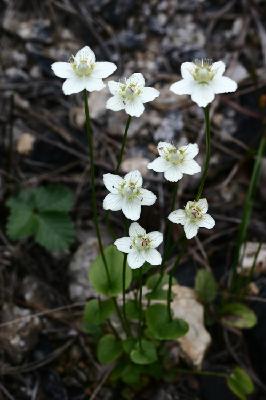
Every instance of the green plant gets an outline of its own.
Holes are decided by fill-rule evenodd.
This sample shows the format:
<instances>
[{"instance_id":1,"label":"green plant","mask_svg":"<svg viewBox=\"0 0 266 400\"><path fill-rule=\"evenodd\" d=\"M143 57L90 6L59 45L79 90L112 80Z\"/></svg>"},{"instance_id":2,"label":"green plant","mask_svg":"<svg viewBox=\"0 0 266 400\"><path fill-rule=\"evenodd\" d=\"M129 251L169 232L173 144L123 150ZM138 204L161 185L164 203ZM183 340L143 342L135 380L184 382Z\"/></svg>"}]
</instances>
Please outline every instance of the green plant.
<instances>
[{"instance_id":1,"label":"green plant","mask_svg":"<svg viewBox=\"0 0 266 400\"><path fill-rule=\"evenodd\" d=\"M69 212L73 206L73 194L69 189L63 186L50 186L44 187L32 188L21 190L16 197L11 197L6 203L10 210L7 225L7 233L10 239L15 240L24 239L33 236L36 242L52 252L65 250L73 243L75 236L74 227L69 216Z\"/></svg>"}]
</instances>

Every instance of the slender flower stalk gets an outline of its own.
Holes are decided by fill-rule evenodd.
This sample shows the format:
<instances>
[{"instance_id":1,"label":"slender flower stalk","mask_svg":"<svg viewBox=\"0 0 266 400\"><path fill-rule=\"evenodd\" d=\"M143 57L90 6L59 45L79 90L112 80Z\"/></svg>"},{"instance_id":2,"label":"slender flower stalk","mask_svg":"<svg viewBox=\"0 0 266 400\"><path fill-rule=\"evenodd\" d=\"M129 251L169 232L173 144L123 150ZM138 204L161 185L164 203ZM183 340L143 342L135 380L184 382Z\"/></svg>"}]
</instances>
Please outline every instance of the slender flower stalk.
<instances>
[{"instance_id":1,"label":"slender flower stalk","mask_svg":"<svg viewBox=\"0 0 266 400\"><path fill-rule=\"evenodd\" d=\"M167 298L167 308L169 321L172 321L171 305L172 297L172 285L173 275L171 270L169 273L168 287Z\"/></svg>"},{"instance_id":2,"label":"slender flower stalk","mask_svg":"<svg viewBox=\"0 0 266 400\"><path fill-rule=\"evenodd\" d=\"M140 268L139 271L139 323L138 336L138 340L141 351L142 349L142 340L141 342L142 336L142 268Z\"/></svg>"},{"instance_id":3,"label":"slender flower stalk","mask_svg":"<svg viewBox=\"0 0 266 400\"><path fill-rule=\"evenodd\" d=\"M237 275L237 267L239 262L240 254L240 250L242 245L245 241L250 220L251 216L252 208L253 204L253 200L258 182L260 176L262 157L263 159L264 150L266 147L266 136L263 132L260 142L252 173L251 179L248 190L245 200L241 222L239 226L237 239L233 261L230 275L229 279L229 283L231 291L234 289L234 286Z\"/></svg>"},{"instance_id":4,"label":"slender flower stalk","mask_svg":"<svg viewBox=\"0 0 266 400\"><path fill-rule=\"evenodd\" d=\"M98 218L95 185L95 171L94 162L93 139L93 133L90 118L88 102L88 97L87 92L88 91L84 90L84 105L86 121L86 130L88 142L88 148L90 160L90 175L91 181L92 199L93 219L97 237L99 247L101 256L105 270L106 275L109 285L111 285L111 280L105 255L102 241L100 231ZM112 298L115 308L122 325L127 333L128 335L128 331L120 311L119 307L115 298Z\"/></svg>"},{"instance_id":5,"label":"slender flower stalk","mask_svg":"<svg viewBox=\"0 0 266 400\"><path fill-rule=\"evenodd\" d=\"M92 200L93 218L99 247L106 274L109 284L111 283L110 275L109 272L105 255L101 238L98 218L97 207L96 195L95 186L95 171L94 162L93 139L93 133L90 118L88 103L88 97L87 92L88 91L84 90L84 103L86 122L86 130L88 142L88 147L90 159L90 170L91 180Z\"/></svg>"},{"instance_id":6,"label":"slender flower stalk","mask_svg":"<svg viewBox=\"0 0 266 400\"><path fill-rule=\"evenodd\" d=\"M131 122L132 117L129 115L127 119L127 120L123 137L122 144L119 155L116 168L115 171L115 173L118 173L119 170L123 159L124 151L127 139L128 130Z\"/></svg>"},{"instance_id":7,"label":"slender flower stalk","mask_svg":"<svg viewBox=\"0 0 266 400\"><path fill-rule=\"evenodd\" d=\"M208 106L204 108L205 126L205 130L206 150L206 154L204 164L203 173L200 182L197 194L195 198L197 202L200 198L203 192L204 187L207 176L209 165L210 158L211 154L211 146L210 127L210 123L209 106Z\"/></svg>"}]
</instances>

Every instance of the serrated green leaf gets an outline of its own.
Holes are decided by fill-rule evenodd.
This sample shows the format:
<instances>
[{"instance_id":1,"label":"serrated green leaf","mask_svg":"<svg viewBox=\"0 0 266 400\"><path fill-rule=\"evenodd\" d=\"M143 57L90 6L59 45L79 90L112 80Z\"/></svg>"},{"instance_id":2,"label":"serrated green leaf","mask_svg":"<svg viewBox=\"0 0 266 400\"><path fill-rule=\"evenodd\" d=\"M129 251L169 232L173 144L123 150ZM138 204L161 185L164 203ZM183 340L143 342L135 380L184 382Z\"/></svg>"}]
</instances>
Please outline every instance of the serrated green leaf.
<instances>
[{"instance_id":1,"label":"serrated green leaf","mask_svg":"<svg viewBox=\"0 0 266 400\"><path fill-rule=\"evenodd\" d=\"M164 304L154 304L149 307L146 311L146 320L149 332L157 339L162 340L173 340L179 338L183 336L188 332L189 328L188 324L184 320L180 319L173 319L171 322L169 319L167 308Z\"/></svg>"},{"instance_id":2,"label":"serrated green leaf","mask_svg":"<svg viewBox=\"0 0 266 400\"><path fill-rule=\"evenodd\" d=\"M61 251L66 249L73 243L75 235L74 227L72 222L67 214L55 212L43 212L38 215L38 225L35 238L36 242L43 246L50 251Z\"/></svg>"},{"instance_id":3,"label":"serrated green leaf","mask_svg":"<svg viewBox=\"0 0 266 400\"><path fill-rule=\"evenodd\" d=\"M142 338L141 342L141 346L139 342L138 341L130 353L130 359L136 364L144 365L154 363L157 359L157 354L155 345L150 341L143 339Z\"/></svg>"},{"instance_id":4,"label":"serrated green leaf","mask_svg":"<svg viewBox=\"0 0 266 400\"><path fill-rule=\"evenodd\" d=\"M23 203L17 206L13 200L12 202L11 211L8 218L7 227L7 233L10 239L15 240L22 239L34 234L37 228L37 221L36 216L32 210L23 204Z\"/></svg>"},{"instance_id":5,"label":"serrated green leaf","mask_svg":"<svg viewBox=\"0 0 266 400\"><path fill-rule=\"evenodd\" d=\"M236 367L227 379L227 384L230 389L239 399L243 400L247 400L247 396L253 393L254 389L254 386L252 381L248 374L242 368L238 367Z\"/></svg>"},{"instance_id":6,"label":"serrated green leaf","mask_svg":"<svg viewBox=\"0 0 266 400\"><path fill-rule=\"evenodd\" d=\"M107 262L110 279L109 281L106 273L104 264L100 255L94 260L90 267L89 272L89 279L92 284L94 288L98 293L103 294L109 296L115 296L122 292L123 290L122 275L123 277L123 261L124 257L122 253L118 251L114 245L110 245L104 249L104 252ZM126 271L125 288L127 289L131 283L132 275L131 269L127 265Z\"/></svg>"},{"instance_id":7,"label":"serrated green leaf","mask_svg":"<svg viewBox=\"0 0 266 400\"><path fill-rule=\"evenodd\" d=\"M40 187L35 190L35 198L36 206L39 211L53 211L64 212L66 213L70 211L73 206L74 201L74 197L72 192L66 187L59 185L51 185L44 187Z\"/></svg>"},{"instance_id":8,"label":"serrated green leaf","mask_svg":"<svg viewBox=\"0 0 266 400\"><path fill-rule=\"evenodd\" d=\"M195 289L198 296L201 301L205 303L211 303L216 298L217 292L217 284L212 273L211 272L204 269L200 269L197 273L195 281Z\"/></svg>"},{"instance_id":9,"label":"serrated green leaf","mask_svg":"<svg viewBox=\"0 0 266 400\"><path fill-rule=\"evenodd\" d=\"M73 202L73 197L70 191L62 186L49 186L47 187L32 188L23 190L15 197L10 198L6 203L10 210L10 214L8 219L7 230L8 235L11 239L16 240L24 238L33 235L36 241L50 251L58 251L66 249L74 240L74 230L73 225L67 213ZM55 211L46 212L47 209Z\"/></svg>"},{"instance_id":10,"label":"serrated green leaf","mask_svg":"<svg viewBox=\"0 0 266 400\"><path fill-rule=\"evenodd\" d=\"M242 329L246 329L251 328L256 325L257 321L256 314L250 308L245 305L241 303L230 303L223 305L220 311L222 318L223 323L230 326Z\"/></svg>"},{"instance_id":11,"label":"serrated green leaf","mask_svg":"<svg viewBox=\"0 0 266 400\"><path fill-rule=\"evenodd\" d=\"M97 355L98 359L101 364L108 364L113 362L114 361L122 354L123 350L122 346L121 341L118 341L115 336L111 334L106 334L108 335L103 336L100 340L97 347Z\"/></svg>"},{"instance_id":12,"label":"serrated green leaf","mask_svg":"<svg viewBox=\"0 0 266 400\"><path fill-rule=\"evenodd\" d=\"M93 324L98 325L104 322L114 311L114 305L111 299L106 300L92 299L86 303L84 313L84 322L87 324Z\"/></svg>"}]
</instances>

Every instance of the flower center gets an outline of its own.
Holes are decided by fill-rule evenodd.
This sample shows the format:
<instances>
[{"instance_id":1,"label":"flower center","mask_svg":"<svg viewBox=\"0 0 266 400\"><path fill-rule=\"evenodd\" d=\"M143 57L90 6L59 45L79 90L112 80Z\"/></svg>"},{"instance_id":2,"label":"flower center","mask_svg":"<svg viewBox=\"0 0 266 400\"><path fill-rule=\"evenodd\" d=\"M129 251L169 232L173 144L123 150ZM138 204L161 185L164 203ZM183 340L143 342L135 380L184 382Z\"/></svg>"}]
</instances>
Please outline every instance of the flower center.
<instances>
[{"instance_id":1,"label":"flower center","mask_svg":"<svg viewBox=\"0 0 266 400\"><path fill-rule=\"evenodd\" d=\"M128 200L132 200L136 198L140 195L140 189L139 185L135 182L131 181L127 182L125 181L121 183L119 188L118 190L121 196L127 198Z\"/></svg>"},{"instance_id":2,"label":"flower center","mask_svg":"<svg viewBox=\"0 0 266 400\"><path fill-rule=\"evenodd\" d=\"M80 77L89 76L92 72L94 68L95 64L94 62L87 58L80 58L78 59L74 57L72 57L72 59L70 62L71 65L73 70L77 76L78 75Z\"/></svg>"},{"instance_id":3,"label":"flower center","mask_svg":"<svg viewBox=\"0 0 266 400\"><path fill-rule=\"evenodd\" d=\"M173 165L177 165L181 164L184 160L185 156L185 150L183 149L178 149L173 146L171 147L169 147L162 149L163 157L165 160L173 164Z\"/></svg>"},{"instance_id":4,"label":"flower center","mask_svg":"<svg viewBox=\"0 0 266 400\"><path fill-rule=\"evenodd\" d=\"M141 89L136 83L132 82L131 83L127 83L123 84L120 85L119 93L123 100L132 100L136 97L140 95L142 90Z\"/></svg>"},{"instance_id":5,"label":"flower center","mask_svg":"<svg viewBox=\"0 0 266 400\"><path fill-rule=\"evenodd\" d=\"M201 209L195 202L186 207L186 210L185 210L188 217L191 221L196 221L202 219L203 215L202 209Z\"/></svg>"},{"instance_id":6,"label":"flower center","mask_svg":"<svg viewBox=\"0 0 266 400\"><path fill-rule=\"evenodd\" d=\"M148 250L151 246L151 240L146 234L144 235L139 235L133 238L132 245L132 246L134 249L139 251L144 250Z\"/></svg>"},{"instance_id":7,"label":"flower center","mask_svg":"<svg viewBox=\"0 0 266 400\"><path fill-rule=\"evenodd\" d=\"M192 73L194 80L201 84L206 84L210 82L213 78L215 74L215 73L212 68L212 63L210 60L206 59L202 60L196 60L194 61L195 67L193 72Z\"/></svg>"}]
</instances>

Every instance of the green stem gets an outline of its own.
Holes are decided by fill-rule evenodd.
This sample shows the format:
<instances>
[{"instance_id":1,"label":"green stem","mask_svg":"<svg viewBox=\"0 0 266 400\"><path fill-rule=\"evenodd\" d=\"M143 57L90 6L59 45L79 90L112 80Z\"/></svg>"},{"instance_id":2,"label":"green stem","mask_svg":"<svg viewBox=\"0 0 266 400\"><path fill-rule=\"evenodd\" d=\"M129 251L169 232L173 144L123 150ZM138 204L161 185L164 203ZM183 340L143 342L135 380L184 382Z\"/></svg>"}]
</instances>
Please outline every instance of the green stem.
<instances>
[{"instance_id":1,"label":"green stem","mask_svg":"<svg viewBox=\"0 0 266 400\"><path fill-rule=\"evenodd\" d=\"M209 106L208 106L204 108L205 126L205 130L206 150L206 154L205 158L203 171L198 190L196 197L196 201L198 201L201 197L204 187L207 176L210 158L211 152L211 144L210 127L210 123Z\"/></svg>"},{"instance_id":2,"label":"green stem","mask_svg":"<svg viewBox=\"0 0 266 400\"><path fill-rule=\"evenodd\" d=\"M92 199L93 219L97 237L99 247L101 256L104 266L108 281L109 284L111 284L111 281L109 272L106 259L104 252L100 231L98 218L97 207L96 195L95 184L95 171L94 162L93 139L93 132L91 124L89 109L88 102L88 97L87 92L88 91L84 90L84 103L86 122L86 129L88 144L88 148L90 160L90 169L91 183Z\"/></svg>"},{"instance_id":3,"label":"green stem","mask_svg":"<svg viewBox=\"0 0 266 400\"><path fill-rule=\"evenodd\" d=\"M123 265L122 279L123 293L123 304L122 308L123 312L123 317L126 323L127 323L126 310L126 306L125 308L126 302L126 272L127 254L124 254Z\"/></svg>"},{"instance_id":4,"label":"green stem","mask_svg":"<svg viewBox=\"0 0 266 400\"><path fill-rule=\"evenodd\" d=\"M241 247L245 240L246 239L247 231L249 225L253 203L255 192L259 178L262 158L264 153L266 142L266 137L263 132L260 142L252 173L252 175L247 194L245 199L242 217L241 222L239 226L235 250L230 277L230 287L232 291L235 281L237 274L237 267L239 262L240 254Z\"/></svg>"},{"instance_id":5,"label":"green stem","mask_svg":"<svg viewBox=\"0 0 266 400\"><path fill-rule=\"evenodd\" d=\"M115 173L117 173L118 172L122 162L123 158L124 151L127 139L128 130L129 128L132 117L130 116L128 116L127 120L123 137L122 144L120 151L116 168Z\"/></svg>"},{"instance_id":6,"label":"green stem","mask_svg":"<svg viewBox=\"0 0 266 400\"><path fill-rule=\"evenodd\" d=\"M228 375L228 374L222 372L208 371L192 370L188 370L180 368L178 368L177 371L183 374L190 374L204 376L213 376L227 379Z\"/></svg>"},{"instance_id":7,"label":"green stem","mask_svg":"<svg viewBox=\"0 0 266 400\"><path fill-rule=\"evenodd\" d=\"M99 247L101 256L107 277L108 283L111 287L111 280L106 259L102 242L101 237L98 218L97 210L97 206L95 184L95 171L94 162L93 139L93 133L90 118L88 103L88 97L87 92L88 91L84 90L84 105L86 121L86 130L88 142L88 148L90 160L90 169L91 183L92 199L93 219L97 237ZM126 332L126 329L119 307L115 298L112 298L113 302L122 325Z\"/></svg>"},{"instance_id":8,"label":"green stem","mask_svg":"<svg viewBox=\"0 0 266 400\"><path fill-rule=\"evenodd\" d=\"M172 321L171 305L172 297L172 282L173 280L172 269L169 273L168 291L167 294L167 308L169 321Z\"/></svg>"},{"instance_id":9,"label":"green stem","mask_svg":"<svg viewBox=\"0 0 266 400\"><path fill-rule=\"evenodd\" d=\"M138 340L140 348L141 350L142 348L142 341L141 343L142 335L142 268L140 268L139 271L139 325L138 336Z\"/></svg>"},{"instance_id":10,"label":"green stem","mask_svg":"<svg viewBox=\"0 0 266 400\"><path fill-rule=\"evenodd\" d=\"M165 233L165 245L163 254L163 258L162 265L163 265L167 258L169 254L170 242L169 244L170 241L173 228L173 224L170 223L169 219L167 219ZM173 211L175 206L178 188L178 183L177 181L174 185L173 189L170 212L172 212Z\"/></svg>"}]
</instances>

